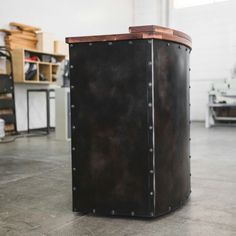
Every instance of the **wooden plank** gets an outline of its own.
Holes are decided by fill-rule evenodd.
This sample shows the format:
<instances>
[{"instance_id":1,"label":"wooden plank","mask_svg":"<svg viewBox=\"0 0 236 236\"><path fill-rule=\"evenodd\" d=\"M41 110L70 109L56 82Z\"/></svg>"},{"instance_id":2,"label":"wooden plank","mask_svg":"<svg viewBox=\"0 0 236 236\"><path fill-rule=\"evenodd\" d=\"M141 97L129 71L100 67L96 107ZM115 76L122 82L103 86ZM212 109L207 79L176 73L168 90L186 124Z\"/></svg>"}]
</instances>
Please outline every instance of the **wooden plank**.
<instances>
[{"instance_id":1,"label":"wooden plank","mask_svg":"<svg viewBox=\"0 0 236 236\"><path fill-rule=\"evenodd\" d=\"M13 67L13 71L14 77L13 75L14 81L15 82L23 82L24 80L24 59L23 61L24 55L24 50L22 49L16 49L12 50L12 57Z\"/></svg>"},{"instance_id":2,"label":"wooden plank","mask_svg":"<svg viewBox=\"0 0 236 236\"><path fill-rule=\"evenodd\" d=\"M7 94L0 94L0 97L1 101L3 99L12 99L12 97L11 93Z\"/></svg>"},{"instance_id":3,"label":"wooden plank","mask_svg":"<svg viewBox=\"0 0 236 236\"><path fill-rule=\"evenodd\" d=\"M14 22L10 22L10 26L13 26L19 28L19 29L27 31L31 31L35 32L36 31L40 31L41 29L37 27L27 25L20 23Z\"/></svg>"},{"instance_id":4,"label":"wooden plank","mask_svg":"<svg viewBox=\"0 0 236 236\"><path fill-rule=\"evenodd\" d=\"M26 40L31 41L37 43L37 41L38 41L36 37L34 37L22 34L15 34L7 36L7 39L14 41L15 39L15 41L22 40Z\"/></svg>"},{"instance_id":5,"label":"wooden plank","mask_svg":"<svg viewBox=\"0 0 236 236\"><path fill-rule=\"evenodd\" d=\"M15 128L14 124L9 124L5 125L5 131L7 132L16 130L15 129Z\"/></svg>"},{"instance_id":6,"label":"wooden plank","mask_svg":"<svg viewBox=\"0 0 236 236\"><path fill-rule=\"evenodd\" d=\"M129 27L129 32L132 33L148 32L162 33L172 35L176 35L176 36L184 38L192 42L191 37L184 33L173 29L159 26L155 25L147 25L145 26L133 26Z\"/></svg>"},{"instance_id":7,"label":"wooden plank","mask_svg":"<svg viewBox=\"0 0 236 236\"><path fill-rule=\"evenodd\" d=\"M0 115L9 115L13 114L13 110L11 109L0 109Z\"/></svg>"}]
</instances>

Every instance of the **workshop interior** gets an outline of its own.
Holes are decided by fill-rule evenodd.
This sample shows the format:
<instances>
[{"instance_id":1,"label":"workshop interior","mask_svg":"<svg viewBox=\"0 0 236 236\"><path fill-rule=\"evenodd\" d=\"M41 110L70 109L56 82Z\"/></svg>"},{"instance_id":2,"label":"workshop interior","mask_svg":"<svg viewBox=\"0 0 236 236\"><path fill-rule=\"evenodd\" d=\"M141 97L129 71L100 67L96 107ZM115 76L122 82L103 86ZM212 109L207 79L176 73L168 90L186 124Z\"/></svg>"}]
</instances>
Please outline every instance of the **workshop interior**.
<instances>
[{"instance_id":1,"label":"workshop interior","mask_svg":"<svg viewBox=\"0 0 236 236\"><path fill-rule=\"evenodd\" d=\"M236 235L236 197L236 55L236 0L145 0L59 1L54 0L37 2L10 0L2 3L0 26L0 235L140 235L169 235L173 236L192 235Z\"/></svg>"}]
</instances>

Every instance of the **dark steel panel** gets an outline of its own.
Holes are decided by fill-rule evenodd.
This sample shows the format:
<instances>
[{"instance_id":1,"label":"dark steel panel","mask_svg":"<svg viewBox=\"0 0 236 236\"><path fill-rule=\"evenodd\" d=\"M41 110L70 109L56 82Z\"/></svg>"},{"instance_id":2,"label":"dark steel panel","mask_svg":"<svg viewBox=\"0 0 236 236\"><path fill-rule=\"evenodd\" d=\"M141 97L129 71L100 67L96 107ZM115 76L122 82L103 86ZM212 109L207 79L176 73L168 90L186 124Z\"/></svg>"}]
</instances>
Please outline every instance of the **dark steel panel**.
<instances>
[{"instance_id":1,"label":"dark steel panel","mask_svg":"<svg viewBox=\"0 0 236 236\"><path fill-rule=\"evenodd\" d=\"M0 115L0 118L4 120L5 122L5 124L11 124L15 122L15 119L14 114L3 114L5 115Z\"/></svg>"},{"instance_id":2,"label":"dark steel panel","mask_svg":"<svg viewBox=\"0 0 236 236\"><path fill-rule=\"evenodd\" d=\"M67 96L67 110L68 108L67 113L68 111L67 116L67 127L68 131L67 138L70 139L71 139L71 115L70 108L71 104L70 99L70 94L68 91Z\"/></svg>"},{"instance_id":3,"label":"dark steel panel","mask_svg":"<svg viewBox=\"0 0 236 236\"><path fill-rule=\"evenodd\" d=\"M0 87L0 94L11 93L12 93L13 89L13 86L12 77L8 75L4 74L0 74L0 82L1 80Z\"/></svg>"},{"instance_id":4,"label":"dark steel panel","mask_svg":"<svg viewBox=\"0 0 236 236\"><path fill-rule=\"evenodd\" d=\"M146 40L137 40L132 42L128 41L105 43L92 43L74 44L70 49L71 76L72 126L72 154L73 176L73 205L74 211L87 212L94 212L102 214L138 215L143 216L150 215L151 208L150 200L153 201L153 196L149 195L150 182L149 171L148 104L148 94L147 85L151 78L151 67L148 63L151 59L151 44Z\"/></svg>"},{"instance_id":5,"label":"dark steel panel","mask_svg":"<svg viewBox=\"0 0 236 236\"><path fill-rule=\"evenodd\" d=\"M0 109L10 109L14 107L14 103L12 99L0 99Z\"/></svg>"},{"instance_id":6,"label":"dark steel panel","mask_svg":"<svg viewBox=\"0 0 236 236\"><path fill-rule=\"evenodd\" d=\"M187 47L174 43L169 43L164 41L154 40L154 75L155 119L155 135L156 157L156 187L157 191L156 198L156 215L161 215L178 207L183 204L190 194L190 151L189 146L190 136L189 95L189 57L190 51Z\"/></svg>"}]
</instances>

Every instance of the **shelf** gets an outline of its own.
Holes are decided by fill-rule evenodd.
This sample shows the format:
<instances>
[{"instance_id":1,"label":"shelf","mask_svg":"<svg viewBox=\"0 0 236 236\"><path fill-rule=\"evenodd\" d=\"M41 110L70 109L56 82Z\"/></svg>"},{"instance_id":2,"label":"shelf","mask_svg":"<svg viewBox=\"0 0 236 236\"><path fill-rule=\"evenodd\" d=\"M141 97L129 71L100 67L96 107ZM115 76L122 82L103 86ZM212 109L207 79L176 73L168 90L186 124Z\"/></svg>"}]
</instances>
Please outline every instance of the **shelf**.
<instances>
[{"instance_id":1,"label":"shelf","mask_svg":"<svg viewBox=\"0 0 236 236\"><path fill-rule=\"evenodd\" d=\"M55 83L57 79L56 77L59 66L61 62L65 59L65 55L48 53L46 52L41 52L36 50L26 49L14 49L13 51L12 49L13 61L14 81L15 83L36 84L46 84ZM25 63L31 63L36 65L37 66L36 70L37 70L35 74L31 80L27 80L26 77L24 69L25 65ZM26 56L29 57L35 57L41 59L37 61L36 61L26 58ZM52 58L57 62L47 62L52 60Z\"/></svg>"},{"instance_id":2,"label":"shelf","mask_svg":"<svg viewBox=\"0 0 236 236\"><path fill-rule=\"evenodd\" d=\"M51 72L51 68L50 64L40 63L39 66L39 81L42 82L51 82L52 73Z\"/></svg>"},{"instance_id":3,"label":"shelf","mask_svg":"<svg viewBox=\"0 0 236 236\"><path fill-rule=\"evenodd\" d=\"M24 59L25 62L34 63L36 63L37 65L38 61L36 61L28 59Z\"/></svg>"}]
</instances>

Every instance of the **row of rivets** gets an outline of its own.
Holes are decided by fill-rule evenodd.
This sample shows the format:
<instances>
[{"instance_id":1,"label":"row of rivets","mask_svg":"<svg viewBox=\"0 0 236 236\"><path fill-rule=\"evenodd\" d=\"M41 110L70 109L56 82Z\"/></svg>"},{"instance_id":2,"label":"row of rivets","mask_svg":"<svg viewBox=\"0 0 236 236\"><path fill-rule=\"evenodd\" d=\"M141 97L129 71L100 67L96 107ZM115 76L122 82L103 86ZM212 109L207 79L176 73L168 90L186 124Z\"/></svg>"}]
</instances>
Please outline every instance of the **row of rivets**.
<instances>
[{"instance_id":1,"label":"row of rivets","mask_svg":"<svg viewBox=\"0 0 236 236\"><path fill-rule=\"evenodd\" d=\"M132 210L130 214L132 215L130 216L135 216L135 212L133 211ZM115 215L115 210L111 210L111 215ZM92 209L92 213L95 214L96 213L96 209ZM150 215L153 216L153 212L151 212ZM74 210L75 210L75 209L74 208Z\"/></svg>"},{"instance_id":2,"label":"row of rivets","mask_svg":"<svg viewBox=\"0 0 236 236\"><path fill-rule=\"evenodd\" d=\"M191 51L192 50L186 47L185 50L185 51L189 51L190 54ZM165 44L169 47L171 44L169 43ZM181 46L183 45L178 45L178 48L181 49Z\"/></svg>"}]
</instances>

